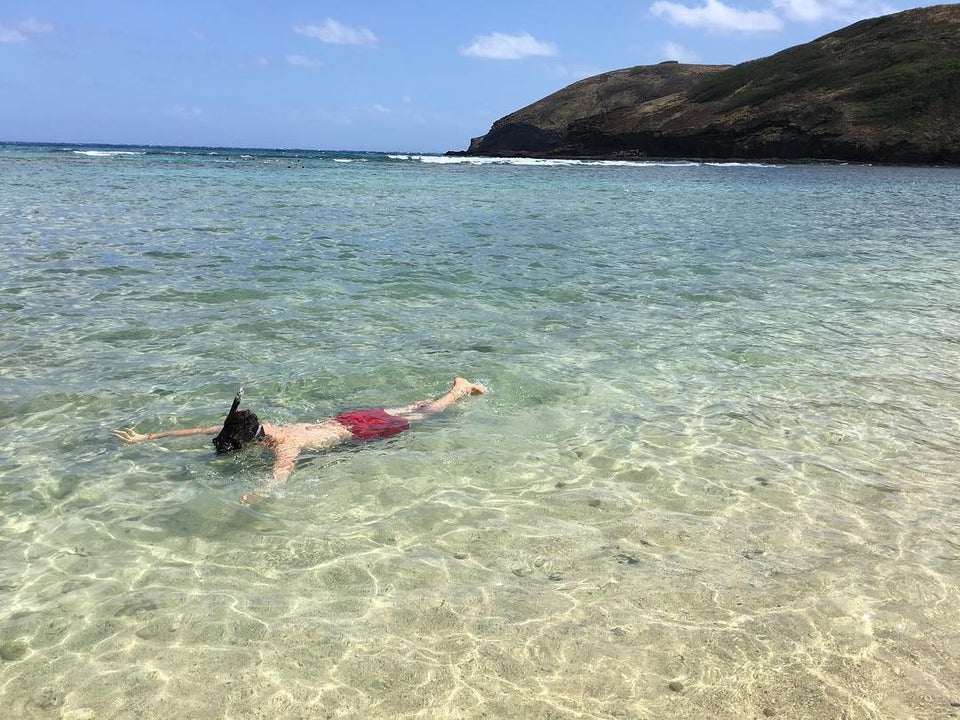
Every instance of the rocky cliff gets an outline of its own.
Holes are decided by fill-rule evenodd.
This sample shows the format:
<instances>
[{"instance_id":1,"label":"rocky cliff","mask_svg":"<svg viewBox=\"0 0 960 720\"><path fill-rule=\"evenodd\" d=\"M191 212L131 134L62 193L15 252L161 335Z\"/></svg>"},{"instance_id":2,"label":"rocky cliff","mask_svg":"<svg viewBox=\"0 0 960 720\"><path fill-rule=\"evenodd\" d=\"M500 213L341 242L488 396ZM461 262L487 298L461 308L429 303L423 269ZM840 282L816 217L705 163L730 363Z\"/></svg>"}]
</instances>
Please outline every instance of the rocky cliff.
<instances>
[{"instance_id":1,"label":"rocky cliff","mask_svg":"<svg viewBox=\"0 0 960 720\"><path fill-rule=\"evenodd\" d=\"M686 65L672 62L614 71L582 80L495 122L487 134L472 141L466 154L483 156L820 160L938 164L960 164L960 3L917 9L866 20L769 57L733 66Z\"/></svg>"}]
</instances>

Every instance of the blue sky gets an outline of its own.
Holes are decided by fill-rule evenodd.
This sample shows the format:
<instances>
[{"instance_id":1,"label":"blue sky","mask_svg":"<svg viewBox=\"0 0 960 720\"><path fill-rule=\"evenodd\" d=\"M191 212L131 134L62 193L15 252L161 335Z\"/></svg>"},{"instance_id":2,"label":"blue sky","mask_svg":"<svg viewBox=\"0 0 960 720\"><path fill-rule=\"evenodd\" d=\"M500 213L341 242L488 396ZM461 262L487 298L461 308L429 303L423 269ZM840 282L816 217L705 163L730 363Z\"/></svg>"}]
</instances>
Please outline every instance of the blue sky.
<instances>
[{"instance_id":1,"label":"blue sky","mask_svg":"<svg viewBox=\"0 0 960 720\"><path fill-rule=\"evenodd\" d=\"M725 64L763 57L865 18L919 6L923 3L846 0L604 0L555 2L422 0L287 1L219 0L4 0L0 5L0 141L126 143L436 152L465 148L471 137L485 133L493 121L579 79L610 70L668 60Z\"/></svg>"}]
</instances>

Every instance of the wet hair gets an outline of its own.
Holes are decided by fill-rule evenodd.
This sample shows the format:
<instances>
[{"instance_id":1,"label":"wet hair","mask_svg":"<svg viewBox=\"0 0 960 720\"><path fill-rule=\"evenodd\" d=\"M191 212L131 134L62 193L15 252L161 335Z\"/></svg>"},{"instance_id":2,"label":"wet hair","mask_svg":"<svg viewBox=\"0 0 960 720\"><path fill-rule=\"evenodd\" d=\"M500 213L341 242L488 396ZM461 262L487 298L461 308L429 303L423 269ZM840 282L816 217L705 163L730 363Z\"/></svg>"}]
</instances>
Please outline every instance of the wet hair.
<instances>
[{"instance_id":1,"label":"wet hair","mask_svg":"<svg viewBox=\"0 0 960 720\"><path fill-rule=\"evenodd\" d=\"M237 410L244 392L240 389L237 394L223 424L221 431L212 441L217 454L221 454L238 450L246 444L257 440L263 437L263 429L256 414L247 410Z\"/></svg>"}]
</instances>

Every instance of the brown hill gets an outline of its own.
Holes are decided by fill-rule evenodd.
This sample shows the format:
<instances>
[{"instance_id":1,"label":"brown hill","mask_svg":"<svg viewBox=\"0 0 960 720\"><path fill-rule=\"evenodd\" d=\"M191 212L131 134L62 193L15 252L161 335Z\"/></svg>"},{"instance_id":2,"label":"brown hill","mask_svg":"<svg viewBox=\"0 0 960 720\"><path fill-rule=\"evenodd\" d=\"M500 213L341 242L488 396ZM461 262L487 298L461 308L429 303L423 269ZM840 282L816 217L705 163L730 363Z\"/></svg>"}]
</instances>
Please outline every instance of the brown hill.
<instances>
[{"instance_id":1,"label":"brown hill","mask_svg":"<svg viewBox=\"0 0 960 720\"><path fill-rule=\"evenodd\" d=\"M472 141L466 154L487 156L824 160L949 164L960 164L960 3L917 9L863 21L769 57L733 66L686 65L672 62L619 70L582 80L495 122L487 134Z\"/></svg>"}]
</instances>

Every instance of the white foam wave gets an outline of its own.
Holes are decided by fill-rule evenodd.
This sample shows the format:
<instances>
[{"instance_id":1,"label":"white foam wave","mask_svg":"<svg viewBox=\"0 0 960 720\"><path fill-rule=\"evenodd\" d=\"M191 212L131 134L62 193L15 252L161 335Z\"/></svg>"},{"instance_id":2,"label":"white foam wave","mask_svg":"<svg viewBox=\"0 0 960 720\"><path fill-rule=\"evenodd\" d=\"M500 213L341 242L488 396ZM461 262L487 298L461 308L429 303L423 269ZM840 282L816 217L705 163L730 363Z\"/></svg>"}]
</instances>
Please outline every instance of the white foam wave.
<instances>
[{"instance_id":1,"label":"white foam wave","mask_svg":"<svg viewBox=\"0 0 960 720\"><path fill-rule=\"evenodd\" d=\"M782 167L763 163L737 162L709 162L682 160L589 160L567 159L541 159L514 157L438 156L432 155L388 155L389 159L420 162L427 164L452 165L462 164L471 165L501 165L547 167L579 167L583 166L610 167L696 167L704 166L721 167L756 167L761 168Z\"/></svg>"},{"instance_id":2,"label":"white foam wave","mask_svg":"<svg viewBox=\"0 0 960 720\"><path fill-rule=\"evenodd\" d=\"M770 163L734 161L714 161L710 162L697 163L704 166L725 168L738 167L763 168L778 169L786 166Z\"/></svg>"},{"instance_id":3,"label":"white foam wave","mask_svg":"<svg viewBox=\"0 0 960 720\"><path fill-rule=\"evenodd\" d=\"M132 156L139 156L147 154L141 151L117 151L95 150L73 150L72 153L92 157Z\"/></svg>"}]
</instances>

